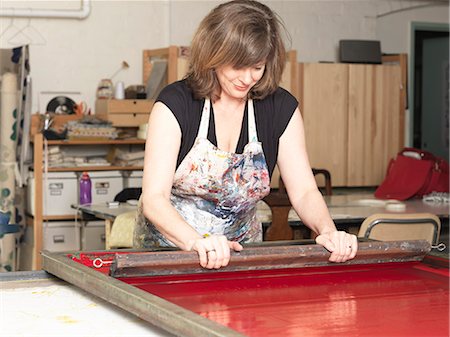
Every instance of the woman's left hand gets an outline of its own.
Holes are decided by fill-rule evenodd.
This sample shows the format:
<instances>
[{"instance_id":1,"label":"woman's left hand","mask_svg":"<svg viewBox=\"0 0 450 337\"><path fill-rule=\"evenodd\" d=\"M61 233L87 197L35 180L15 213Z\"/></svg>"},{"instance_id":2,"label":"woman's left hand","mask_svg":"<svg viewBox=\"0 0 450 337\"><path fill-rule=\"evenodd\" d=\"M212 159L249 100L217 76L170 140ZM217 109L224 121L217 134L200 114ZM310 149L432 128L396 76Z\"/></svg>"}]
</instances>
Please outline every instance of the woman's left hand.
<instances>
[{"instance_id":1,"label":"woman's left hand","mask_svg":"<svg viewBox=\"0 0 450 337\"><path fill-rule=\"evenodd\" d=\"M326 232L316 237L315 242L325 247L331 254L329 261L334 262L344 262L348 260L353 259L356 255L358 248L357 238L354 234L349 234L343 231L333 231L329 232Z\"/></svg>"}]
</instances>

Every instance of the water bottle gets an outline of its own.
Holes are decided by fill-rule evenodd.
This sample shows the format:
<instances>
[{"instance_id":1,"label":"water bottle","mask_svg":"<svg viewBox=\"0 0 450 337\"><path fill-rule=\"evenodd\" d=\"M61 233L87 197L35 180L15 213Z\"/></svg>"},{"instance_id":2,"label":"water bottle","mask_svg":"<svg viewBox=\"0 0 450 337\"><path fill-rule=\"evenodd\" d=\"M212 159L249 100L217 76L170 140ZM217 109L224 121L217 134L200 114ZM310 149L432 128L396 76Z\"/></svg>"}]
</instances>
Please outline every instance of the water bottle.
<instances>
[{"instance_id":1,"label":"water bottle","mask_svg":"<svg viewBox=\"0 0 450 337\"><path fill-rule=\"evenodd\" d=\"M80 205L91 204L92 200L92 191L91 193L92 187L91 180L87 172L83 172L83 173L80 179L79 186L79 201Z\"/></svg>"}]
</instances>

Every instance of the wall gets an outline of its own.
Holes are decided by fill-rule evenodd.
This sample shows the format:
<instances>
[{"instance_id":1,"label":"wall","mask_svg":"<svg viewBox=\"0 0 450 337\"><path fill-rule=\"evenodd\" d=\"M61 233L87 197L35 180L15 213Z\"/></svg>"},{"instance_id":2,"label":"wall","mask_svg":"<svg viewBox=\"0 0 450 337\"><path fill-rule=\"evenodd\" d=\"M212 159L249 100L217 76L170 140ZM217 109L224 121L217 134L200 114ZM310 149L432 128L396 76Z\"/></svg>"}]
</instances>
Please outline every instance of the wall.
<instances>
[{"instance_id":1,"label":"wall","mask_svg":"<svg viewBox=\"0 0 450 337\"><path fill-rule=\"evenodd\" d=\"M95 95L97 86L101 78L108 78L120 68L123 60L129 62L130 68L119 73L113 80L118 81L124 81L126 85L142 83L142 50L167 46L169 39L167 34L168 20L168 1L93 1L90 16L86 20L68 19L32 19L29 24L38 32L32 35L36 44L31 43L30 49L31 67L31 73L33 80L33 111L37 111L39 106L39 91L81 91L89 106L95 106ZM63 3L68 8L67 2L34 2L26 4L22 1L4 1L4 8L16 7L51 8L55 9L62 8ZM28 23L28 19L14 19L13 24L20 28L25 27ZM0 18L0 31L4 30L12 21L8 18ZM1 38L1 48L12 47L5 33ZM80 1L68 1L72 10L80 7ZM17 37L12 41L20 41Z\"/></svg>"},{"instance_id":2,"label":"wall","mask_svg":"<svg viewBox=\"0 0 450 337\"><path fill-rule=\"evenodd\" d=\"M408 64L412 64L414 58L410 55L411 51L411 27L412 23L422 22L431 23L449 23L449 17L448 2L445 7L440 3L435 3L433 6L404 11L381 16L377 20L377 25L376 29L378 38L383 42L383 51L386 53L406 53L409 55ZM413 142L413 130L412 128L413 112L410 108L405 111L405 144L412 146ZM408 72L408 94L409 100L408 105L412 105L412 86L411 67Z\"/></svg>"},{"instance_id":3,"label":"wall","mask_svg":"<svg viewBox=\"0 0 450 337\"><path fill-rule=\"evenodd\" d=\"M38 110L38 93L42 91L81 91L90 106L94 105L96 88L100 79L109 77L119 69L123 60L129 62L130 68L119 73L113 80L124 81L126 85L142 83L142 50L165 47L169 45L188 45L198 23L209 11L222 1L194 1L166 0L162 1L91 1L91 14L84 20L52 19L18 19L0 18L0 34L11 25L19 29L28 25L37 31L31 45L31 73L33 77L33 112ZM297 50L299 62L337 61L337 47L340 39L381 39L383 51L391 53L408 52L409 37L408 32L410 20L441 22L448 22L448 2L443 5L436 1L311 1L273 0L264 2L274 9L282 18L291 36L291 47ZM1 1L4 8L64 8L79 9L80 1ZM0 48L12 47L8 34L15 30L9 29L6 33L0 36ZM432 7L396 12L412 6L432 3ZM376 17L387 12L393 12L388 16Z\"/></svg>"}]
</instances>

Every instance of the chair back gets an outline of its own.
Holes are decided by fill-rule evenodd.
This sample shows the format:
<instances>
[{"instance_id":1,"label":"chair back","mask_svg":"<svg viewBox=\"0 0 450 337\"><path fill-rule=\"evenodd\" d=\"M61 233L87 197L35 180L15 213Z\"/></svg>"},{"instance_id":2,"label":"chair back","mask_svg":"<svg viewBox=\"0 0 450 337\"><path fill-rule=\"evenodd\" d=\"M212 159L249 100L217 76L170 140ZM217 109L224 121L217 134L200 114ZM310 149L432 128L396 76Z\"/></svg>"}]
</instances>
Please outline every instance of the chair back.
<instances>
[{"instance_id":1,"label":"chair back","mask_svg":"<svg viewBox=\"0 0 450 337\"><path fill-rule=\"evenodd\" d=\"M324 189L325 189L323 193L325 195L332 195L332 190L331 175L329 171L325 169L320 169L312 168L312 171L314 176L319 175L323 175L325 183ZM281 193L286 193L286 189L283 181L280 175L279 180L278 187L278 191Z\"/></svg>"},{"instance_id":2,"label":"chair back","mask_svg":"<svg viewBox=\"0 0 450 337\"><path fill-rule=\"evenodd\" d=\"M417 240L421 239L426 240L432 245L438 243L441 224L440 220L436 215L429 213L396 214L388 213L378 213L370 216L364 220L359 230L358 237L383 241L410 240Z\"/></svg>"}]
</instances>

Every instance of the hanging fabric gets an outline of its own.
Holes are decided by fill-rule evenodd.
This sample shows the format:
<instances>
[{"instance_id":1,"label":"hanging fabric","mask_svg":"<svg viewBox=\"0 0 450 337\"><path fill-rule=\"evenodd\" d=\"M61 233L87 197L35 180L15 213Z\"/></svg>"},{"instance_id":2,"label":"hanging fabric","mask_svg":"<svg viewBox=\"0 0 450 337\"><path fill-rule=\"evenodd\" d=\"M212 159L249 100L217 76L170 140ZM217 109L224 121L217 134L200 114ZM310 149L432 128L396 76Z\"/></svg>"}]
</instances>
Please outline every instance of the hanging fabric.
<instances>
[{"instance_id":1,"label":"hanging fabric","mask_svg":"<svg viewBox=\"0 0 450 337\"><path fill-rule=\"evenodd\" d=\"M27 170L26 163L29 144L29 126L31 118L29 108L31 97L30 92L26 87L26 79L29 75L28 46L9 50L0 50L1 56L10 56L11 63L7 67L7 71L1 74L0 93L0 123L1 127L0 140L0 211L9 215L11 224L20 225L22 234L25 228L25 192L22 182ZM14 271L18 269L18 243L21 233L13 234L9 233L0 237L0 271Z\"/></svg>"}]
</instances>

